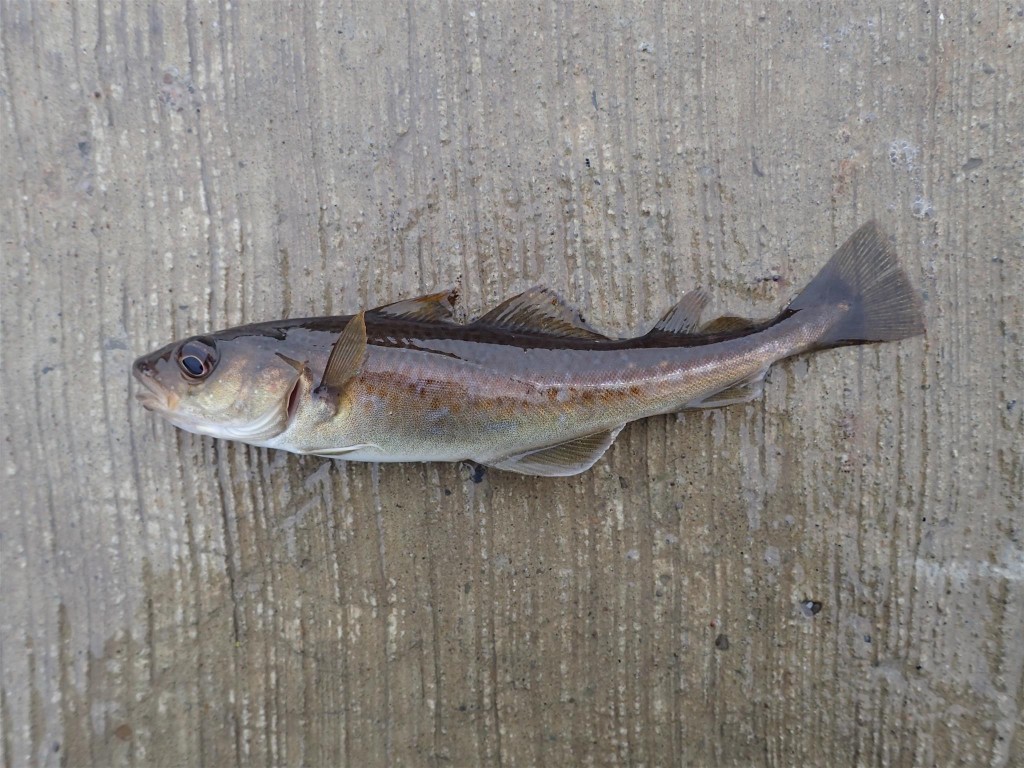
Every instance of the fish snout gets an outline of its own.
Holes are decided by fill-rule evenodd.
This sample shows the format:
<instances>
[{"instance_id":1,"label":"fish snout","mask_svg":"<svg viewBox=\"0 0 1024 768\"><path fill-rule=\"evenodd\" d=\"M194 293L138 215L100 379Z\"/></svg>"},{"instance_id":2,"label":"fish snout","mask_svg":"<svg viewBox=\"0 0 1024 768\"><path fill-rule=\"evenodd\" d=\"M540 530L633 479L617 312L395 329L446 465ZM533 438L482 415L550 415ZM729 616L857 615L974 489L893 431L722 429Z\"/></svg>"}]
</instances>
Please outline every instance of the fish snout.
<instances>
[{"instance_id":1,"label":"fish snout","mask_svg":"<svg viewBox=\"0 0 1024 768\"><path fill-rule=\"evenodd\" d=\"M152 375L152 367L145 357L140 357L134 361L132 368L132 372L135 378L141 381L143 376Z\"/></svg>"},{"instance_id":2,"label":"fish snout","mask_svg":"<svg viewBox=\"0 0 1024 768\"><path fill-rule=\"evenodd\" d=\"M133 362L132 373L134 378L141 388L136 392L135 397L147 410L153 410L161 407L166 408L168 399L166 391L156 379L156 369L152 362L146 357L140 357Z\"/></svg>"}]
</instances>

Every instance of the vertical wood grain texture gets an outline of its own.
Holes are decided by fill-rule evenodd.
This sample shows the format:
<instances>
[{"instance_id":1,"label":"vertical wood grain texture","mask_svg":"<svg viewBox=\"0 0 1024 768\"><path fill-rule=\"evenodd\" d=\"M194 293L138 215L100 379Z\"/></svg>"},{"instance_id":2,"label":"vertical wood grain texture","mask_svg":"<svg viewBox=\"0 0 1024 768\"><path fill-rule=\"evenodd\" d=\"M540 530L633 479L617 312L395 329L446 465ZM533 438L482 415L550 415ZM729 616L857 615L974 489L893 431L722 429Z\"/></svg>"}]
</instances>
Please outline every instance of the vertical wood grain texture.
<instances>
[{"instance_id":1,"label":"vertical wood grain texture","mask_svg":"<svg viewBox=\"0 0 1024 768\"><path fill-rule=\"evenodd\" d=\"M49 2L0 2L2 431L0 765L27 765L1014 765L1024 758L1024 462L1024 237L1022 228L1024 8L1020 3L595 3ZM875 214L896 234L901 258L924 296L929 335L920 341L832 352L778 366L760 402L713 412L652 419L626 429L604 461L579 478L541 479L491 472L477 485L466 466L338 464L189 436L146 414L131 400L128 371L133 356L178 336L260 319L344 312L458 283L471 316L535 282L559 288L595 325L620 334L642 330L685 290L702 284L719 309L765 316L778 309L859 223Z\"/></svg>"}]
</instances>

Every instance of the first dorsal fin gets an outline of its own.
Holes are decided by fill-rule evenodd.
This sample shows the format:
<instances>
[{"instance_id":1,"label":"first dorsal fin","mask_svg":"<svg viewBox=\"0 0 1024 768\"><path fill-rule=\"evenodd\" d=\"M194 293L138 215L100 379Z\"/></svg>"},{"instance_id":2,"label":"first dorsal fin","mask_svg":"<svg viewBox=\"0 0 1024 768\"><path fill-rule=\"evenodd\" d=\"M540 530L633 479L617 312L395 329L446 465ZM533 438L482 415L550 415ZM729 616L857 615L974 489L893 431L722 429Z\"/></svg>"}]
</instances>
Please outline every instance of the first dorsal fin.
<instances>
[{"instance_id":1,"label":"first dorsal fin","mask_svg":"<svg viewBox=\"0 0 1024 768\"><path fill-rule=\"evenodd\" d=\"M375 308L369 311L376 314L383 314L393 317L418 321L454 323L453 307L458 297L458 290L454 288L449 290L425 295L384 305Z\"/></svg>"},{"instance_id":2,"label":"first dorsal fin","mask_svg":"<svg viewBox=\"0 0 1024 768\"><path fill-rule=\"evenodd\" d=\"M360 312L352 317L335 342L329 357L319 386L312 393L321 399L334 400L348 382L359 373L366 356L367 340L364 312Z\"/></svg>"},{"instance_id":3,"label":"first dorsal fin","mask_svg":"<svg viewBox=\"0 0 1024 768\"><path fill-rule=\"evenodd\" d=\"M522 293L507 300L477 320L473 325L486 326L513 331L542 333L550 335L600 340L606 338L586 325L578 311L567 305L557 293L541 286L535 286Z\"/></svg>"},{"instance_id":4,"label":"first dorsal fin","mask_svg":"<svg viewBox=\"0 0 1024 768\"><path fill-rule=\"evenodd\" d=\"M710 298L706 292L700 289L695 289L684 294L677 304L670 308L652 329L651 333L664 334L680 334L687 335L694 334L698 329L702 312L709 302Z\"/></svg>"}]
</instances>

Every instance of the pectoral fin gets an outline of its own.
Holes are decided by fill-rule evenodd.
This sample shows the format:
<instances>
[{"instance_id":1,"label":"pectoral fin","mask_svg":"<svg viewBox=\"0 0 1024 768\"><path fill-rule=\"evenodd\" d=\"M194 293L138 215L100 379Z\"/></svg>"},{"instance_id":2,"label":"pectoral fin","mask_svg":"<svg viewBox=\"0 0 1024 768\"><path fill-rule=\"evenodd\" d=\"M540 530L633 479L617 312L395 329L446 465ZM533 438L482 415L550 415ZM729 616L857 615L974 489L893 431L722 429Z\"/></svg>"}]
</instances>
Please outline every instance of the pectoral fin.
<instances>
[{"instance_id":1,"label":"pectoral fin","mask_svg":"<svg viewBox=\"0 0 1024 768\"><path fill-rule=\"evenodd\" d=\"M312 394L324 400L335 400L347 383L359 373L366 355L367 341L364 312L360 312L352 317L335 342L329 357L320 383Z\"/></svg>"},{"instance_id":2,"label":"pectoral fin","mask_svg":"<svg viewBox=\"0 0 1024 768\"><path fill-rule=\"evenodd\" d=\"M499 469L537 476L568 476L581 473L589 469L598 461L615 439L624 425L621 425L611 430L599 432L569 441L523 453L516 454L500 460L485 463L489 466Z\"/></svg>"},{"instance_id":3,"label":"pectoral fin","mask_svg":"<svg viewBox=\"0 0 1024 768\"><path fill-rule=\"evenodd\" d=\"M314 455L319 457L335 459L344 459L346 455L364 449L378 447L371 444L356 444L358 445L347 446L336 448L330 448L316 449L305 451L308 455Z\"/></svg>"}]
</instances>

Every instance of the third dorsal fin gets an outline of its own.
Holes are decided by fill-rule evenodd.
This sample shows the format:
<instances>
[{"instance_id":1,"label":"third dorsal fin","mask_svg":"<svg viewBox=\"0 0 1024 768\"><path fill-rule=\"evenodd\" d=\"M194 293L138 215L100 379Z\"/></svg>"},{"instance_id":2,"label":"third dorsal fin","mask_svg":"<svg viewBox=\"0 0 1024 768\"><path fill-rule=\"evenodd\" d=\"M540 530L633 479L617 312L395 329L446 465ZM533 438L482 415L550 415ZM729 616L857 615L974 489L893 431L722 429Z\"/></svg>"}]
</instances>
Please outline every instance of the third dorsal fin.
<instances>
[{"instance_id":1,"label":"third dorsal fin","mask_svg":"<svg viewBox=\"0 0 1024 768\"><path fill-rule=\"evenodd\" d=\"M680 334L689 335L697 332L699 326L701 313L710 300L708 294L699 288L685 293L679 301L665 313L652 330L651 334Z\"/></svg>"},{"instance_id":2,"label":"third dorsal fin","mask_svg":"<svg viewBox=\"0 0 1024 768\"><path fill-rule=\"evenodd\" d=\"M751 319L730 315L724 315L712 320L700 328L700 333L705 334L711 334L751 330L757 327L757 323Z\"/></svg>"},{"instance_id":3,"label":"third dorsal fin","mask_svg":"<svg viewBox=\"0 0 1024 768\"><path fill-rule=\"evenodd\" d=\"M584 338L598 340L607 338L587 326L578 311L567 305L556 292L540 286L535 286L522 293L507 300L496 307L477 320L474 325L485 326L513 331L541 333L558 336Z\"/></svg>"},{"instance_id":4,"label":"third dorsal fin","mask_svg":"<svg viewBox=\"0 0 1024 768\"><path fill-rule=\"evenodd\" d=\"M449 290L408 299L380 306L369 311L375 314L383 314L401 319L435 322L455 322L453 315L453 306L458 297L458 290L453 288Z\"/></svg>"}]
</instances>

